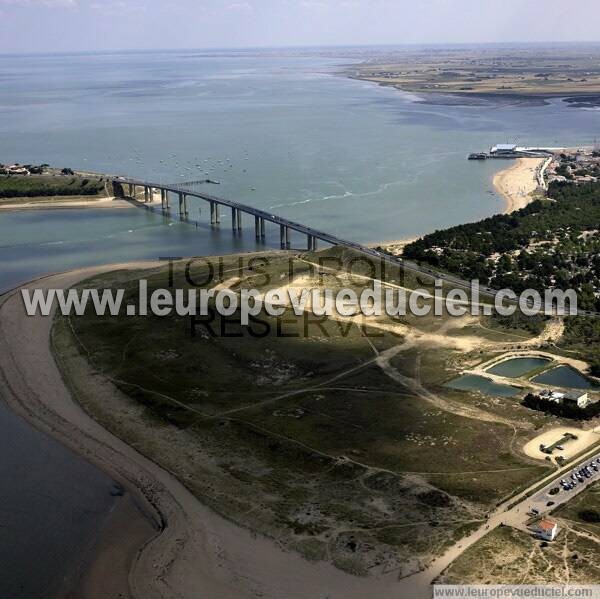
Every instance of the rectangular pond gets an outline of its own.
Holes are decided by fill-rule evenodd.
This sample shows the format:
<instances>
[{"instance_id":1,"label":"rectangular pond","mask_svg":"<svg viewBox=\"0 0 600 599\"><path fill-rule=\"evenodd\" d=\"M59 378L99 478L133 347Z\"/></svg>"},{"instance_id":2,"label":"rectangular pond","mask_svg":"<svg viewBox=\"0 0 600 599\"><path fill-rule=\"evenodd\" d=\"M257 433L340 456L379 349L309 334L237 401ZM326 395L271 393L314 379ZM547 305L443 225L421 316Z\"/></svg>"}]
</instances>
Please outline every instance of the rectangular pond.
<instances>
[{"instance_id":1,"label":"rectangular pond","mask_svg":"<svg viewBox=\"0 0 600 599\"><path fill-rule=\"evenodd\" d=\"M576 369L569 366L563 365L544 372L532 379L532 382L552 386L556 386L568 388L585 389L597 388L598 386Z\"/></svg>"},{"instance_id":2,"label":"rectangular pond","mask_svg":"<svg viewBox=\"0 0 600 599\"><path fill-rule=\"evenodd\" d=\"M444 386L454 389L469 391L477 391L489 395L504 397L513 397L520 393L521 389L507 385L496 383L484 377L473 375L463 375L449 382Z\"/></svg>"},{"instance_id":3,"label":"rectangular pond","mask_svg":"<svg viewBox=\"0 0 600 599\"><path fill-rule=\"evenodd\" d=\"M503 361L488 369L487 372L495 375L507 377L520 377L541 367L549 364L551 360L547 358L531 357L520 357L518 358L514 358Z\"/></svg>"}]
</instances>

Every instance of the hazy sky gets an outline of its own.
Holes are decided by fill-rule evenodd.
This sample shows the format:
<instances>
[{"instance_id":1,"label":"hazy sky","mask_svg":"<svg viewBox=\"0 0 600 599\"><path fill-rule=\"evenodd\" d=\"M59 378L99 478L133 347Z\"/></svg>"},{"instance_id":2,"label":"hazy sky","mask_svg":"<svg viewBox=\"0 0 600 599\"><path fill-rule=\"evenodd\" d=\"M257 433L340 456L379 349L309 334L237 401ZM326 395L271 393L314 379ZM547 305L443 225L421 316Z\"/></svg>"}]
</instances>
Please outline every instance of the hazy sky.
<instances>
[{"instance_id":1,"label":"hazy sky","mask_svg":"<svg viewBox=\"0 0 600 599\"><path fill-rule=\"evenodd\" d=\"M379 44L466 42L555 41L600 41L600 0L578 0L574 3L563 0L0 0L0 52L23 52L122 49L234 47L257 46Z\"/></svg>"}]
</instances>

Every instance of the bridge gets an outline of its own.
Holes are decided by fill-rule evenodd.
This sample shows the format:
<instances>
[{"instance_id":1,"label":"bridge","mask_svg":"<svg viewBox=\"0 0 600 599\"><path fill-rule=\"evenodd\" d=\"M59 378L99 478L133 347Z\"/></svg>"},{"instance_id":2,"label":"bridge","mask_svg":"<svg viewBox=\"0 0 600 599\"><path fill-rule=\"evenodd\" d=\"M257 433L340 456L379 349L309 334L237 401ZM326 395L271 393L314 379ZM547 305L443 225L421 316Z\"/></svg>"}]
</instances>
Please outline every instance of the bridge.
<instances>
[{"instance_id":1,"label":"bridge","mask_svg":"<svg viewBox=\"0 0 600 599\"><path fill-rule=\"evenodd\" d=\"M233 232L239 232L242 228L242 214L247 214L254 219L256 241L264 241L266 237L265 222L270 222L279 228L281 249L287 249L291 247L290 231L295 231L306 236L308 251L316 251L318 239L328 244L346 247L381 261L401 265L404 270L431 278L436 278L460 288L471 290L471 283L449 274L436 271L432 269L376 250L353 241L349 241L245 204L204 193L196 190L197 185L206 183L206 180L174 184L155 183L122 177L117 177L112 179L115 196L136 198L138 187L143 190L144 203L151 202L156 191L160 193L162 211L167 214L171 214L171 196L176 196L179 216L183 220L188 220L188 196L206 201L210 208L210 225L219 225L221 208L231 209L231 221ZM482 297L495 298L498 290L482 286L480 293ZM578 315L598 317L598 312L578 310ZM517 304L515 300L505 299L505 303ZM542 300L541 309L545 306Z\"/></svg>"},{"instance_id":2,"label":"bridge","mask_svg":"<svg viewBox=\"0 0 600 599\"><path fill-rule=\"evenodd\" d=\"M119 177L112 180L116 196L128 196L135 199L140 187L143 191L144 204L152 201L154 193L159 191L161 200L161 207L164 213L171 214L171 202L174 196L177 202L179 216L183 220L187 220L189 213L188 197L201 199L208 203L210 210L210 225L216 225L220 224L221 209L230 209L232 229L239 232L242 228L242 213L254 218L255 234L257 240L264 240L266 236L266 222L272 223L279 228L281 249L291 248L290 231L295 231L306 236L308 250L316 251L318 239L328 244L350 247L362 252L365 251L370 254L380 256L379 252L358 244L315 229L251 206L198 191L194 187L206 181L196 181L178 184L167 184L147 182L133 179Z\"/></svg>"}]
</instances>

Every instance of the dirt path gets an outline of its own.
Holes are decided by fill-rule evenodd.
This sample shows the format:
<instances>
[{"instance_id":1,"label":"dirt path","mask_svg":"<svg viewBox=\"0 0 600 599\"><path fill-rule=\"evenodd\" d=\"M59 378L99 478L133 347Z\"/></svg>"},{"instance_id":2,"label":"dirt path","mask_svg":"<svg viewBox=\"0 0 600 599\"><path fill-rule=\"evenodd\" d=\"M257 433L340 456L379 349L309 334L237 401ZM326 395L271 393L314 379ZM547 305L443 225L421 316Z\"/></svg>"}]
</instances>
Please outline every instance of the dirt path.
<instances>
[{"instance_id":1,"label":"dirt path","mask_svg":"<svg viewBox=\"0 0 600 599\"><path fill-rule=\"evenodd\" d=\"M0 299L0 368L2 392L11 408L106 471L125 486L145 510L164 523L164 529L147 543L132 565L128 588L120 589L123 595L146 599L216 597L225 599L250 597L311 599L317 597L344 598L391 595L396 585L393 580L363 579L350 576L324 562L310 563L296 554L283 551L276 543L238 527L206 508L173 476L104 429L86 414L67 389L51 353L51 317L26 317L20 293L11 292ZM70 287L85 278L115 270L115 265L83 269L42 279L26 287L45 289ZM108 401L119 402L120 393L90 368L85 374L90 388ZM138 269L151 266L147 263L122 265L118 268ZM87 588L97 588L103 581L87 579ZM120 538L112 538L105 541L117 549ZM105 572L105 567L98 565L96 572Z\"/></svg>"},{"instance_id":2,"label":"dirt path","mask_svg":"<svg viewBox=\"0 0 600 599\"><path fill-rule=\"evenodd\" d=\"M408 377L402 374L391 364L391 360L399 354L412 348L415 344L412 339L403 344L395 346L379 354L375 362L388 376L408 389L417 396L438 408L447 412L464 417L481 421L504 424L514 429L528 427L526 423L510 420L478 408L448 401L424 388L418 379Z\"/></svg>"}]
</instances>

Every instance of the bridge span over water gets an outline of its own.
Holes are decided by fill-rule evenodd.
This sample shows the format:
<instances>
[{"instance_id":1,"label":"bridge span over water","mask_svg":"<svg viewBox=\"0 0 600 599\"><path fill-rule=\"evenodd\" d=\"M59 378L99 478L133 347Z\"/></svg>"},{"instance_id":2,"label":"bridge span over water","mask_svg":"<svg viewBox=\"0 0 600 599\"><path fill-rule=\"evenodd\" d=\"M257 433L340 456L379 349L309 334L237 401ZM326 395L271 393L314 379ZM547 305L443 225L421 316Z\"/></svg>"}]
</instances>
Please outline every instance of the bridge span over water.
<instances>
[{"instance_id":1,"label":"bridge span over water","mask_svg":"<svg viewBox=\"0 0 600 599\"><path fill-rule=\"evenodd\" d=\"M112 180L116 195L128 196L135 199L139 188L143 189L144 203L151 202L156 192L160 193L162 211L166 213L171 213L172 209L171 203L174 197L177 204L178 214L182 220L187 220L189 215L188 197L198 198L205 201L210 207L210 225L219 225L222 209L230 209L232 229L238 232L242 227L242 213L254 218L256 240L264 240L266 236L266 222L272 223L279 228L280 236L280 244L283 249L291 247L290 231L295 231L306 236L308 250L316 250L318 239L328 244L350 247L379 256L378 252L354 242L342 239L330 234L276 215L254 207L231 200L211 195L194 189L195 185L203 182L195 182L179 184L169 184L155 183L119 177Z\"/></svg>"},{"instance_id":2,"label":"bridge span over water","mask_svg":"<svg viewBox=\"0 0 600 599\"><path fill-rule=\"evenodd\" d=\"M347 240L242 203L208 194L193 188L208 181L198 181L175 184L154 183L126 177L114 177L112 181L116 196L136 198L138 187L142 189L145 204L153 201L154 193L160 192L162 212L171 215L171 202L173 195L177 200L179 218L188 220L189 210L188 197L204 200L210 207L210 225L219 225L221 209L230 209L232 229L239 232L242 228L242 213L254 218L256 241L264 241L266 237L265 223L269 222L279 228L281 249L287 249L291 247L290 231L295 231L306 236L308 250L312 251L316 250L318 240L334 246L346 247L382 262L387 262L399 265L407 271L441 280L456 287L471 290L471 282L449 274L436 271L401 258L395 257L359 243ZM482 297L494 298L499 291L483 286L480 291ZM598 317L597 312L577 310L579 315ZM509 299L505 303L517 303ZM541 308L545 309L542 301Z\"/></svg>"}]
</instances>

